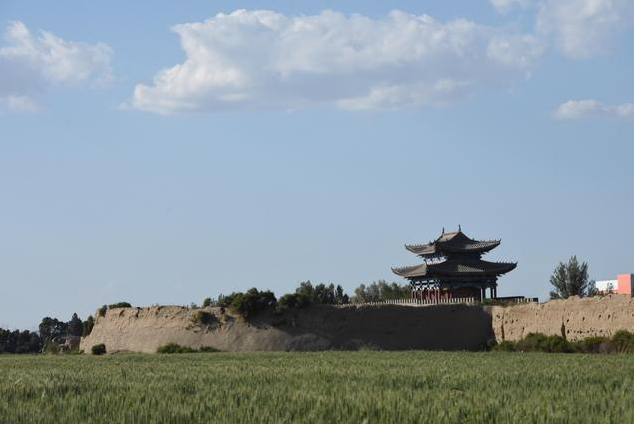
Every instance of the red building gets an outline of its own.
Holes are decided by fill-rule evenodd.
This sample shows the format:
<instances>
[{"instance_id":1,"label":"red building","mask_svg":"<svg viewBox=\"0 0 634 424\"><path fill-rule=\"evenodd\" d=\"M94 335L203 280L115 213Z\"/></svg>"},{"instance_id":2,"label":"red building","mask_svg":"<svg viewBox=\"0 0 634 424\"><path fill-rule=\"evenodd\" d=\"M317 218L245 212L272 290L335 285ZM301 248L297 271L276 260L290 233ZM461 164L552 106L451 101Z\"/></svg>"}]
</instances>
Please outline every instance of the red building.
<instances>
[{"instance_id":1,"label":"red building","mask_svg":"<svg viewBox=\"0 0 634 424\"><path fill-rule=\"evenodd\" d=\"M634 292L633 288L634 284L634 274L619 274L615 280L610 280L596 281L595 285L599 293L604 295L607 294L622 294L632 296Z\"/></svg>"}]
</instances>

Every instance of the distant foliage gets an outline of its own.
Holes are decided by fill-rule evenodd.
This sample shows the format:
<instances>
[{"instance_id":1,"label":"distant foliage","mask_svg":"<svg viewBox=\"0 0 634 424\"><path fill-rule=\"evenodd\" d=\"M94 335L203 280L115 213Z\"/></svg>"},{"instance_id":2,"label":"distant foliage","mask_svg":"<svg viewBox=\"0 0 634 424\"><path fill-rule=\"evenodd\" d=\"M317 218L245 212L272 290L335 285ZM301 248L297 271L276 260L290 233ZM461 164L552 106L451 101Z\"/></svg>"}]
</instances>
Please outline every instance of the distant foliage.
<instances>
[{"instance_id":1,"label":"distant foliage","mask_svg":"<svg viewBox=\"0 0 634 424\"><path fill-rule=\"evenodd\" d=\"M205 298L202 304L202 307L208 307L212 306L213 302L213 301L210 297L206 297L208 298Z\"/></svg>"},{"instance_id":2,"label":"distant foliage","mask_svg":"<svg viewBox=\"0 0 634 424\"><path fill-rule=\"evenodd\" d=\"M347 304L351 301L341 286L332 284L326 285L322 283L313 286L310 281L301 282L295 293L285 294L278 300L277 311L282 313L290 308L299 309L315 304L328 305Z\"/></svg>"},{"instance_id":3,"label":"distant foliage","mask_svg":"<svg viewBox=\"0 0 634 424\"><path fill-rule=\"evenodd\" d=\"M48 343L50 341L58 343L62 343L63 339L68 333L69 324L65 322L58 320L57 318L45 317L42 321L39 326L39 334L44 344Z\"/></svg>"},{"instance_id":4,"label":"distant foliage","mask_svg":"<svg viewBox=\"0 0 634 424\"><path fill-rule=\"evenodd\" d=\"M191 348L186 346L182 346L175 343L168 343L168 344L161 346L157 348L157 353L164 354L190 353L195 352L195 350Z\"/></svg>"},{"instance_id":5,"label":"distant foliage","mask_svg":"<svg viewBox=\"0 0 634 424\"><path fill-rule=\"evenodd\" d=\"M354 303L376 302L387 300L402 299L410 298L411 294L411 289L410 285L400 285L395 282L389 284L384 280L378 280L367 286L363 284L356 288L353 300Z\"/></svg>"},{"instance_id":6,"label":"distant foliage","mask_svg":"<svg viewBox=\"0 0 634 424\"><path fill-rule=\"evenodd\" d=\"M35 354L40 352L42 348L42 342L38 334L27 330L22 331L18 330L11 331L0 328L0 354L4 353L11 354Z\"/></svg>"},{"instance_id":7,"label":"distant foliage","mask_svg":"<svg viewBox=\"0 0 634 424\"><path fill-rule=\"evenodd\" d=\"M550 283L555 288L550 293L551 299L564 299L573 296L585 297L596 294L596 289L593 282L590 282L588 276L588 265L585 261L580 264L576 256L572 256L566 263L560 262L556 267L550 279Z\"/></svg>"},{"instance_id":8,"label":"distant foliage","mask_svg":"<svg viewBox=\"0 0 634 424\"><path fill-rule=\"evenodd\" d=\"M620 353L634 353L634 334L625 330L621 330L616 332L613 336L611 340L612 346L615 352Z\"/></svg>"},{"instance_id":9,"label":"distant foliage","mask_svg":"<svg viewBox=\"0 0 634 424\"><path fill-rule=\"evenodd\" d=\"M68 323L68 335L76 336L80 337L83 333L83 324L81 320L76 313L73 313L71 320Z\"/></svg>"},{"instance_id":10,"label":"distant foliage","mask_svg":"<svg viewBox=\"0 0 634 424\"><path fill-rule=\"evenodd\" d=\"M91 330L94 323L92 316L83 323L75 312L69 321L65 322L55 318L47 317L43 318L38 328L38 332L31 332L27 330L22 331L18 330L11 331L0 328L0 353L24 354L47 353L59 353L61 350L60 346L63 344L68 336L80 336L85 335L85 332Z\"/></svg>"},{"instance_id":11,"label":"distant foliage","mask_svg":"<svg viewBox=\"0 0 634 424\"><path fill-rule=\"evenodd\" d=\"M108 309L123 308L128 308L133 306L128 302L119 302L117 303L107 305L103 305L98 311L98 316L101 317L105 317L106 313Z\"/></svg>"},{"instance_id":12,"label":"distant foliage","mask_svg":"<svg viewBox=\"0 0 634 424\"><path fill-rule=\"evenodd\" d=\"M60 353L61 349L60 344L57 343L53 341L47 341L44 346L43 351L44 354L49 354L56 355Z\"/></svg>"},{"instance_id":13,"label":"distant foliage","mask_svg":"<svg viewBox=\"0 0 634 424\"><path fill-rule=\"evenodd\" d=\"M233 312L247 319L268 308L275 308L277 300L273 292L268 290L264 291L260 291L256 288L252 288L245 293L239 292L235 292L227 296L220 296L218 302L219 306L228 308Z\"/></svg>"},{"instance_id":14,"label":"distant foliage","mask_svg":"<svg viewBox=\"0 0 634 424\"><path fill-rule=\"evenodd\" d=\"M332 283L328 285L321 283L314 286L309 280L304 282L300 283L300 285L296 290L296 294L302 298L308 299L310 304L345 304L350 302L347 294L345 294L340 284L335 287Z\"/></svg>"},{"instance_id":15,"label":"distant foliage","mask_svg":"<svg viewBox=\"0 0 634 424\"><path fill-rule=\"evenodd\" d=\"M298 309L303 308L309 306L311 302L310 298L303 294L294 293L290 294L286 294L281 297L280 298L277 303L277 312L283 312L291 308Z\"/></svg>"},{"instance_id":16,"label":"distant foliage","mask_svg":"<svg viewBox=\"0 0 634 424\"><path fill-rule=\"evenodd\" d=\"M499 351L534 352L561 353L634 353L634 334L624 330L615 333L612 338L595 336L578 341L571 342L558 335L547 336L540 333L529 333L522 339L516 342L508 341L503 341L492 349Z\"/></svg>"},{"instance_id":17,"label":"distant foliage","mask_svg":"<svg viewBox=\"0 0 634 424\"><path fill-rule=\"evenodd\" d=\"M197 350L187 346L182 346L178 344L174 343L168 343L168 344L161 346L157 348L157 353L164 354L171 354L194 353L199 352L206 353L219 352L219 350L214 348L210 346L204 346Z\"/></svg>"},{"instance_id":18,"label":"distant foliage","mask_svg":"<svg viewBox=\"0 0 634 424\"><path fill-rule=\"evenodd\" d=\"M94 319L92 315L90 315L82 324L82 337L85 337L91 334L92 330L94 326Z\"/></svg>"},{"instance_id":19,"label":"distant foliage","mask_svg":"<svg viewBox=\"0 0 634 424\"><path fill-rule=\"evenodd\" d=\"M107 353L105 344L101 343L103 344L99 344L92 346L91 351L93 355L102 355L106 353Z\"/></svg>"},{"instance_id":20,"label":"distant foliage","mask_svg":"<svg viewBox=\"0 0 634 424\"><path fill-rule=\"evenodd\" d=\"M108 305L108 309L121 308L128 308L133 306L130 303L126 302L119 302L117 303Z\"/></svg>"},{"instance_id":21,"label":"distant foliage","mask_svg":"<svg viewBox=\"0 0 634 424\"><path fill-rule=\"evenodd\" d=\"M212 324L215 320L215 319L214 315L208 312L200 310L196 310L192 315L192 316L191 320L193 324L198 325L208 325Z\"/></svg>"}]
</instances>

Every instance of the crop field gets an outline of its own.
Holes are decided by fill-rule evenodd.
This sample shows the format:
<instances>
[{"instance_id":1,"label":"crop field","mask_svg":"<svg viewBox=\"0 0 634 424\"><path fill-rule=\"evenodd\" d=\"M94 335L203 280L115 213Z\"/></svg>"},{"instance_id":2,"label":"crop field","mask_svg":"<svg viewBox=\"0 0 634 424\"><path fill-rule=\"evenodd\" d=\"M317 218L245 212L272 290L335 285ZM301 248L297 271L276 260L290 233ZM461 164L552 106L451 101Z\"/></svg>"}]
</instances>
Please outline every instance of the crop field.
<instances>
[{"instance_id":1,"label":"crop field","mask_svg":"<svg viewBox=\"0 0 634 424\"><path fill-rule=\"evenodd\" d=\"M626 355L601 355L523 353L365 352L284 353L206 353L171 355L121 354L101 357L81 356L0 356L0 420L1 424L34 423L319 423L614 423L634 423L634 357Z\"/></svg>"}]
</instances>

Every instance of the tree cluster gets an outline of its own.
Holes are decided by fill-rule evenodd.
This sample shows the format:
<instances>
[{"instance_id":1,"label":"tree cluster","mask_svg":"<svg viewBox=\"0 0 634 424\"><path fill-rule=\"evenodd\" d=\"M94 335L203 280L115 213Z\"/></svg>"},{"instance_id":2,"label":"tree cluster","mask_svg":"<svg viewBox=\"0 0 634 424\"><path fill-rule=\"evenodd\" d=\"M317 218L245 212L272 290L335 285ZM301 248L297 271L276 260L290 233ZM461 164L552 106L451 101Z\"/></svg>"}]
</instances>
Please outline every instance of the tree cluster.
<instances>
[{"instance_id":1,"label":"tree cluster","mask_svg":"<svg viewBox=\"0 0 634 424\"><path fill-rule=\"evenodd\" d=\"M11 330L0 329L0 353L20 354L37 353L41 352L42 344L40 337L37 333L26 330L22 331L18 330L11 331Z\"/></svg>"},{"instance_id":2,"label":"tree cluster","mask_svg":"<svg viewBox=\"0 0 634 424\"><path fill-rule=\"evenodd\" d=\"M277 302L275 295L270 290L260 291L256 288L251 288L246 293L236 292L226 296L219 296L218 303L219 306L229 308L231 311L240 315L246 319L269 307L275 307Z\"/></svg>"},{"instance_id":3,"label":"tree cluster","mask_svg":"<svg viewBox=\"0 0 634 424\"><path fill-rule=\"evenodd\" d=\"M84 336L89 335L95 320L90 315L87 320L82 322L82 321L75 312L67 323L56 318L44 317L38 327L38 332L32 332L28 330L12 330L0 329L0 353L24 354L28 353L32 354L45 352L59 352L59 344L63 343L68 336Z\"/></svg>"},{"instance_id":4,"label":"tree cluster","mask_svg":"<svg viewBox=\"0 0 634 424\"><path fill-rule=\"evenodd\" d=\"M405 299L410 297L411 289L410 285L400 285L395 282L389 284L384 280L378 280L367 286L363 284L356 288L354 292L353 302L356 303L373 302L377 302L386 300Z\"/></svg>"}]
</instances>

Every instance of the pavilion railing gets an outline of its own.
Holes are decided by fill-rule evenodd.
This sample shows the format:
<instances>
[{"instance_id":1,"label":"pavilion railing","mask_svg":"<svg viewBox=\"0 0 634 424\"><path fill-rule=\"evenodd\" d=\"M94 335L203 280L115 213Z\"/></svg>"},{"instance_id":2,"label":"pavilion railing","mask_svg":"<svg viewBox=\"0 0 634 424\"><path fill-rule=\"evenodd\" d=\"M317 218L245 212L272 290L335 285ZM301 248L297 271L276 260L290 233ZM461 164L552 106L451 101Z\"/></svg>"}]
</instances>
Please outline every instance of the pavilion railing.
<instances>
[{"instance_id":1,"label":"pavilion railing","mask_svg":"<svg viewBox=\"0 0 634 424\"><path fill-rule=\"evenodd\" d=\"M421 306L428 306L450 304L465 304L472 305L478 303L477 298L467 297L462 298L440 299L427 300L415 299L394 299L381 301L371 302L352 303L343 306L362 306L385 305Z\"/></svg>"},{"instance_id":2,"label":"pavilion railing","mask_svg":"<svg viewBox=\"0 0 634 424\"><path fill-rule=\"evenodd\" d=\"M520 304L538 302L538 298L512 297L489 299L485 299L485 302L481 302L479 299L472 297L465 297L461 298L439 299L430 299L426 300L406 298L408 299L394 299L381 301L352 303L343 306L363 306L386 305L420 306L450 305L457 304L464 304L468 305L485 304L489 303L492 304L502 303L507 304Z\"/></svg>"}]
</instances>

